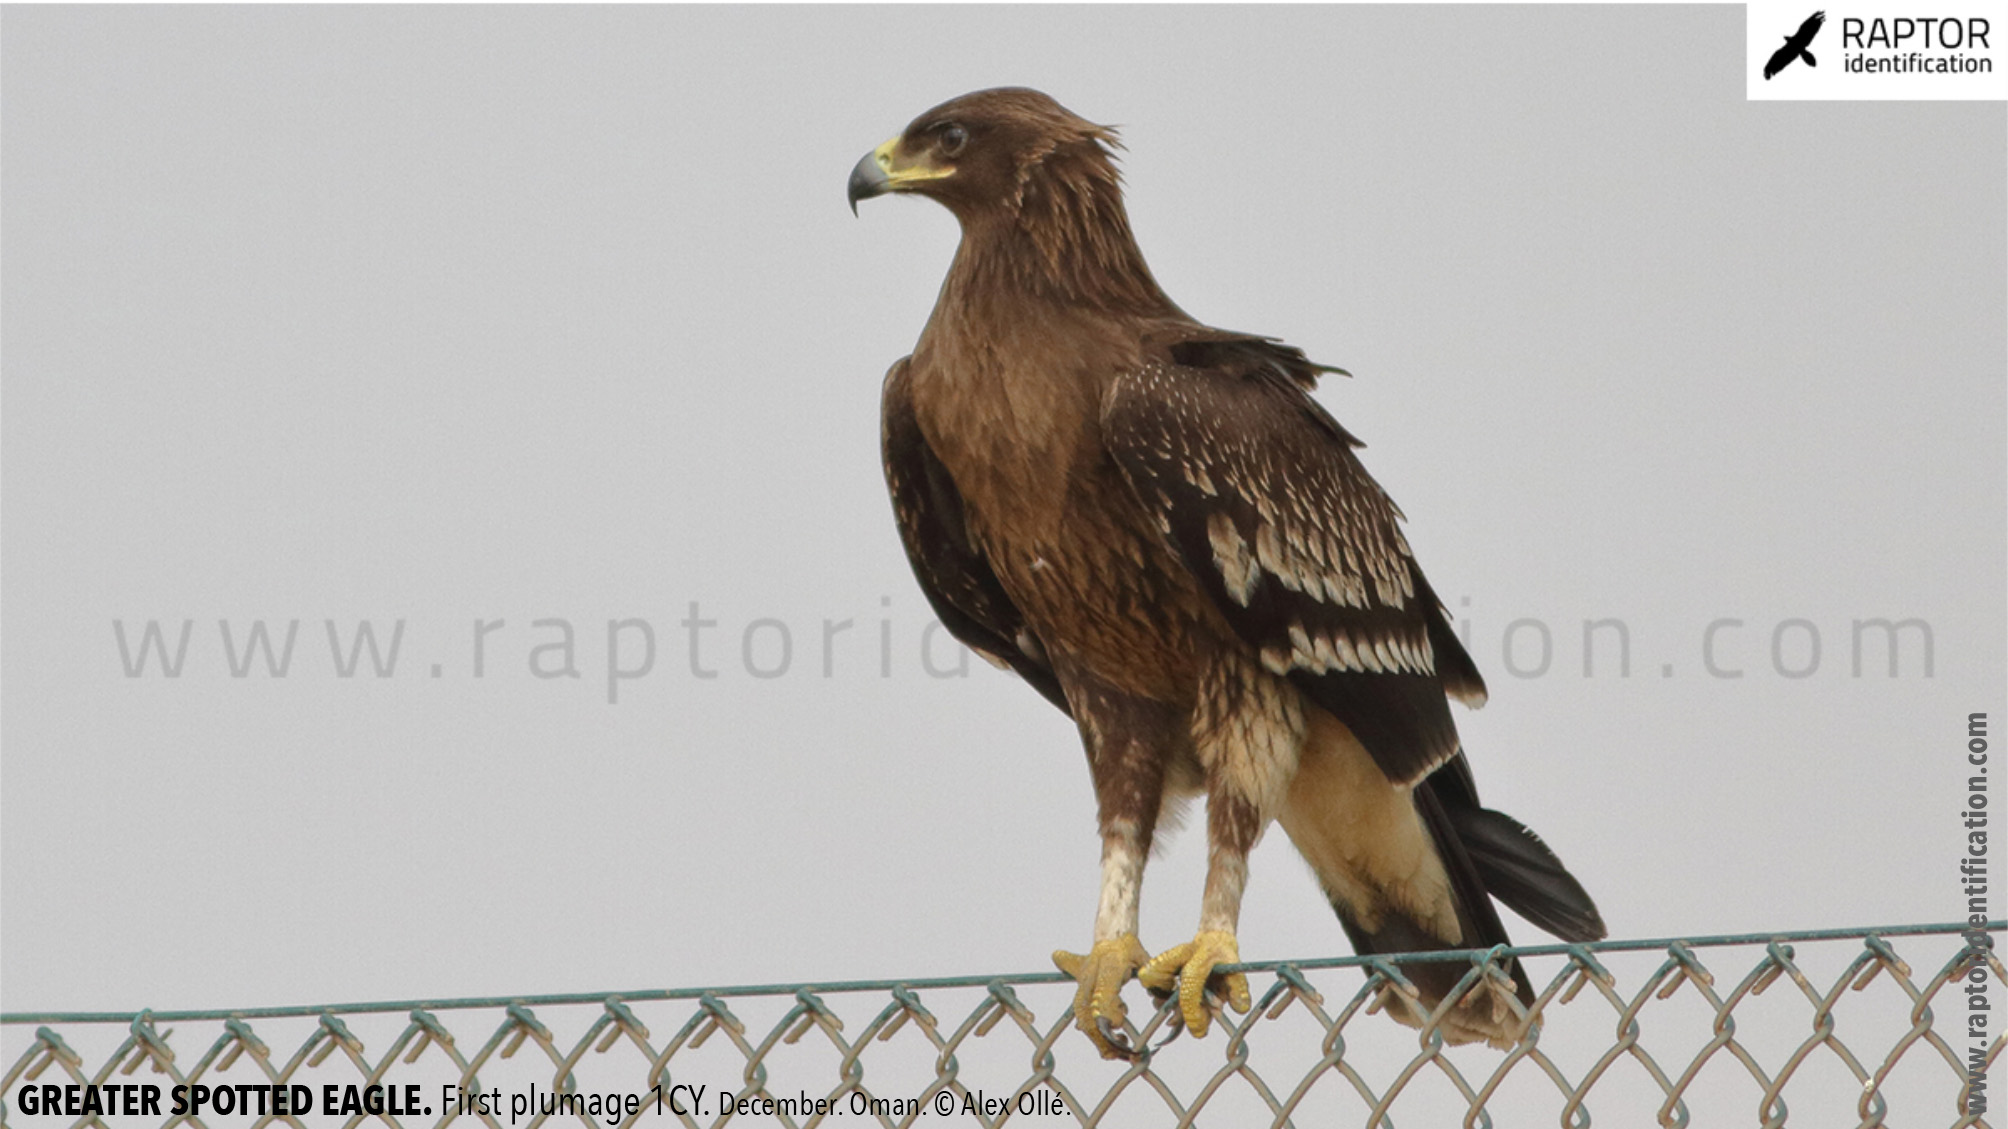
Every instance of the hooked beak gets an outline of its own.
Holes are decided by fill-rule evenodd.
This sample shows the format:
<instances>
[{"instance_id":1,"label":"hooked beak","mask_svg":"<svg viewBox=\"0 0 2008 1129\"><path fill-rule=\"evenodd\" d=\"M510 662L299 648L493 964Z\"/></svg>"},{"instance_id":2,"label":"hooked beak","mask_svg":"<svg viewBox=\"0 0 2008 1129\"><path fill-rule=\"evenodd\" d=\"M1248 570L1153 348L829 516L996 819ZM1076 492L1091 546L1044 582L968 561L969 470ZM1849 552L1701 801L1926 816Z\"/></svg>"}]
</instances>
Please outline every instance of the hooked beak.
<instances>
[{"instance_id":1,"label":"hooked beak","mask_svg":"<svg viewBox=\"0 0 2008 1129\"><path fill-rule=\"evenodd\" d=\"M891 154L897 143L897 138L888 141L863 157L853 168L847 184L848 201L855 217L859 201L879 196L892 190L891 165Z\"/></svg>"},{"instance_id":2,"label":"hooked beak","mask_svg":"<svg viewBox=\"0 0 2008 1129\"><path fill-rule=\"evenodd\" d=\"M914 191L916 185L953 176L955 169L953 165L936 165L924 160L914 161L901 151L901 138L895 136L879 146L859 161L850 174L847 186L847 197L855 216L859 201L893 192Z\"/></svg>"}]
</instances>

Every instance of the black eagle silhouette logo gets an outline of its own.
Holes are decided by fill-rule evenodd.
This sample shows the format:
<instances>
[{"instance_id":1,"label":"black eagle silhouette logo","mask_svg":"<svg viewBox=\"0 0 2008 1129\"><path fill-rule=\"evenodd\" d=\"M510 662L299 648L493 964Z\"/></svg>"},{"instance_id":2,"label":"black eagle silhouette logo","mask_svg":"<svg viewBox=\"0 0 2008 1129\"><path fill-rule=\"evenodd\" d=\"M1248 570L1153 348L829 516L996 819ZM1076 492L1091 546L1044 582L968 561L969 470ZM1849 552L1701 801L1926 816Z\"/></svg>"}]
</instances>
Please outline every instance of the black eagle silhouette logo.
<instances>
[{"instance_id":1,"label":"black eagle silhouette logo","mask_svg":"<svg viewBox=\"0 0 2008 1129\"><path fill-rule=\"evenodd\" d=\"M1763 70L1763 77L1767 81L1799 58L1803 58L1809 67L1817 65L1816 59L1808 49L1823 25L1826 13L1821 9L1806 19L1794 34L1786 38L1784 44L1772 54Z\"/></svg>"}]
</instances>

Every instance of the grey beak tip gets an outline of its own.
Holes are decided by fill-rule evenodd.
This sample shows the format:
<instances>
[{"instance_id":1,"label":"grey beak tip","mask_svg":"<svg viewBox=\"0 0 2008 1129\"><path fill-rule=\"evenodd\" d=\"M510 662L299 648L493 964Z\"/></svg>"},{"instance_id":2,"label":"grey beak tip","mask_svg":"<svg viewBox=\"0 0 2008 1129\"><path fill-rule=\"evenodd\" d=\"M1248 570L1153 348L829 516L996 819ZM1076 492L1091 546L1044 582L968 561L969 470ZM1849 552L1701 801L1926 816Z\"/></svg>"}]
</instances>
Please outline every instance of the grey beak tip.
<instances>
[{"instance_id":1,"label":"grey beak tip","mask_svg":"<svg viewBox=\"0 0 2008 1129\"><path fill-rule=\"evenodd\" d=\"M847 198L855 217L858 213L857 208L859 201L881 195L888 191L889 182L884 170L880 168L872 155L867 154L852 170L847 183Z\"/></svg>"}]
</instances>

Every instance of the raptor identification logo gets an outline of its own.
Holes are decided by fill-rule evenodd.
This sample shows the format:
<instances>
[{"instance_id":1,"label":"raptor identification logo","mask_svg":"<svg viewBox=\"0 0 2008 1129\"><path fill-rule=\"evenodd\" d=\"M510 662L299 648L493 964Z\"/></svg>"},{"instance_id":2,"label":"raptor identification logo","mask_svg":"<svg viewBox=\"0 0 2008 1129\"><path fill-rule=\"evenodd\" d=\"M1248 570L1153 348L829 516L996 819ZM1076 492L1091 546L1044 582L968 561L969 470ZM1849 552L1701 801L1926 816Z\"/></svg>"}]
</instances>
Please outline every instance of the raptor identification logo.
<instances>
[{"instance_id":1,"label":"raptor identification logo","mask_svg":"<svg viewBox=\"0 0 2008 1129\"><path fill-rule=\"evenodd\" d=\"M1815 7L1806 0L1754 0L1746 5L1746 99L1754 100L2008 100L2008 23L1999 4L1977 0L1929 0Z\"/></svg>"}]
</instances>

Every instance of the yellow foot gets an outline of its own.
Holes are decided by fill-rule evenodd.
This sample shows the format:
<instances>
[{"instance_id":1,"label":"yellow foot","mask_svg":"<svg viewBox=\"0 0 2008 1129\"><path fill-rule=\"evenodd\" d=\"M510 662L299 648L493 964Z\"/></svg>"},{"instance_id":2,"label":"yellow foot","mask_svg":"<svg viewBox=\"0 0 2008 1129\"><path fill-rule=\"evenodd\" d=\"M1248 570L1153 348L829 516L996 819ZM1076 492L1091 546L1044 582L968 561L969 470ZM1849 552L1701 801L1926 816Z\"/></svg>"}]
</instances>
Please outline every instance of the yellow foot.
<instances>
[{"instance_id":1,"label":"yellow foot","mask_svg":"<svg viewBox=\"0 0 2008 1129\"><path fill-rule=\"evenodd\" d=\"M1086 955L1057 951L1052 954L1056 966L1078 983L1073 1010L1079 1029L1088 1036L1105 1059L1132 1059L1137 1052L1122 1031L1127 1011L1119 993L1132 974L1149 959L1147 953L1134 933L1096 942Z\"/></svg>"},{"instance_id":2,"label":"yellow foot","mask_svg":"<svg viewBox=\"0 0 2008 1129\"><path fill-rule=\"evenodd\" d=\"M1252 999L1245 974L1215 974L1214 966L1240 962L1235 934L1228 931L1201 930L1193 940L1166 951L1149 960L1138 973L1138 979L1150 991L1168 993L1176 989L1183 1023L1195 1037L1204 1037L1210 1023L1209 994L1215 1004L1222 998L1240 1014L1249 1011Z\"/></svg>"}]
</instances>

